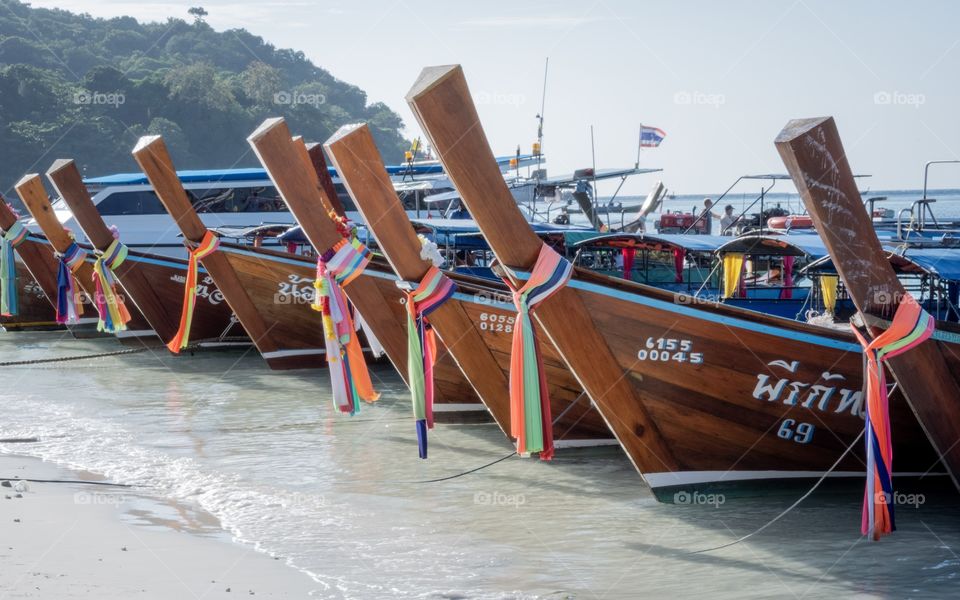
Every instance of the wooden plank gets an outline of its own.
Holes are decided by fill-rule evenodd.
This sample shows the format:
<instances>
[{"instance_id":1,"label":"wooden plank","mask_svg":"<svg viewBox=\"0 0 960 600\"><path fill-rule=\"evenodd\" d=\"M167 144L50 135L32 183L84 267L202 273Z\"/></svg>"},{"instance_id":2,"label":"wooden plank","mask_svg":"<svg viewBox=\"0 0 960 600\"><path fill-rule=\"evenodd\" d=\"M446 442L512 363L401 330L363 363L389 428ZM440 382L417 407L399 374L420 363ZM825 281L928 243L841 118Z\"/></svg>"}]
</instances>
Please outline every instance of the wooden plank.
<instances>
[{"instance_id":1,"label":"wooden plank","mask_svg":"<svg viewBox=\"0 0 960 600\"><path fill-rule=\"evenodd\" d=\"M535 263L542 244L526 222L504 181L484 133L461 68L456 66L425 68L406 98L421 126L433 143L447 172L500 262L513 268L530 270ZM537 307L536 317L586 391L597 406L627 453L641 472L675 470L678 463L626 373L620 366L605 339L599 334L578 292L567 286Z\"/></svg>"},{"instance_id":2,"label":"wooden plank","mask_svg":"<svg viewBox=\"0 0 960 600\"><path fill-rule=\"evenodd\" d=\"M150 182L162 203L182 232L185 238L195 244L201 242L207 230L194 209L180 181L161 136L145 136L139 140L133 151L133 155ZM224 253L215 251L201 261L205 269L210 273L227 302L260 352L265 353L276 352L279 348L262 316Z\"/></svg>"},{"instance_id":3,"label":"wooden plank","mask_svg":"<svg viewBox=\"0 0 960 600\"><path fill-rule=\"evenodd\" d=\"M73 160L67 159L57 159L46 172L47 177L59 195L66 203L86 236L92 245L99 250L104 251L114 242L113 233L108 227L99 214L86 187L82 181L82 177Z\"/></svg>"},{"instance_id":4,"label":"wooden plank","mask_svg":"<svg viewBox=\"0 0 960 600\"><path fill-rule=\"evenodd\" d=\"M862 200L833 117L791 120L776 138L775 144L831 256L850 296L861 313L882 318L891 318L906 292L886 257ZM928 340L906 353L889 359L888 364L928 437L948 468L955 483L960 488L960 385L957 372L952 372L942 350L934 340ZM871 332L875 337L881 330L873 327Z\"/></svg>"},{"instance_id":5,"label":"wooden plank","mask_svg":"<svg viewBox=\"0 0 960 600\"><path fill-rule=\"evenodd\" d=\"M305 146L311 165L312 169L317 175L318 181L324 196L329 200L332 209L339 215L344 216L346 211L341 200L328 170L323 145L319 143L306 143Z\"/></svg>"},{"instance_id":6,"label":"wooden plank","mask_svg":"<svg viewBox=\"0 0 960 600\"><path fill-rule=\"evenodd\" d=\"M325 144L339 175L378 242L380 248L399 277L408 282L419 282L426 274L431 265L419 256L420 243L392 185L367 126L344 126ZM450 299L431 313L430 322L462 371L506 434L510 431L509 383L500 365L459 301Z\"/></svg>"}]
</instances>

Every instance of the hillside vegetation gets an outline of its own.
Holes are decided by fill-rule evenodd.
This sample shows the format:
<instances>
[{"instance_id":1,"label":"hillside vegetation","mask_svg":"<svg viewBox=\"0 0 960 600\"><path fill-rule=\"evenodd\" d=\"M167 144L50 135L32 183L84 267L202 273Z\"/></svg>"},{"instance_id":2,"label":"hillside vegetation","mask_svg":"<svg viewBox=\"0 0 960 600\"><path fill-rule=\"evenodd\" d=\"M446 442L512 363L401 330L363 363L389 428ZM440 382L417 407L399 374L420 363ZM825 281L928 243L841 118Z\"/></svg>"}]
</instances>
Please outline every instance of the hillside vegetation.
<instances>
[{"instance_id":1,"label":"hillside vegetation","mask_svg":"<svg viewBox=\"0 0 960 600\"><path fill-rule=\"evenodd\" d=\"M399 161L407 144L398 131L402 125L399 116L382 103L368 103L364 90L339 80L295 50L277 48L243 29L216 32L199 17L193 22L172 18L162 23L141 23L130 17L100 19L61 10L39 9L14 0L0 0L0 173L0 189L7 190L26 172L43 172L55 158L75 158L86 176L137 169L129 153L139 135L162 133L179 168L221 168L258 165L245 138L267 116L285 116L293 131L312 141L323 141L345 122L368 121L387 162Z\"/></svg>"}]
</instances>

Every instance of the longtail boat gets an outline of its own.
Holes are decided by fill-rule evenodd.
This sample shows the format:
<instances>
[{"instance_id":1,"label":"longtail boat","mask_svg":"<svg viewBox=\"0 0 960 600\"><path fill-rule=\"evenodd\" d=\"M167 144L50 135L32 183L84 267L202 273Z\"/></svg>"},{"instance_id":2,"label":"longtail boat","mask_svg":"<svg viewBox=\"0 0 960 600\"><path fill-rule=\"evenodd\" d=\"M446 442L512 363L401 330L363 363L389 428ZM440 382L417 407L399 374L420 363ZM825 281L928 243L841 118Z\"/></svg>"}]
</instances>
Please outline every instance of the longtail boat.
<instances>
[{"instance_id":1,"label":"longtail boat","mask_svg":"<svg viewBox=\"0 0 960 600\"><path fill-rule=\"evenodd\" d=\"M107 256L118 251L125 254L126 258L112 270L127 297L140 312L163 342L169 342L177 335L181 319L184 281L187 273L187 261L125 248L117 235L108 228L93 203L74 160L61 159L54 162L47 172L47 176L58 194L68 206L87 239L94 254ZM194 340L204 345L218 346L249 343L243 341L244 333L237 325L228 305L223 301L223 295L207 274L200 273L198 297L195 307Z\"/></svg>"},{"instance_id":2,"label":"longtail boat","mask_svg":"<svg viewBox=\"0 0 960 600\"><path fill-rule=\"evenodd\" d=\"M201 222L177 176L165 144L160 136L148 136L140 139L133 154L165 207L181 230L193 253L202 248L197 258L215 282L269 366L274 369L316 368L324 365L325 340L318 316L310 307L315 268L310 260L275 251L223 242Z\"/></svg>"},{"instance_id":3,"label":"longtail boat","mask_svg":"<svg viewBox=\"0 0 960 600\"><path fill-rule=\"evenodd\" d=\"M113 334L122 342L129 345L154 344L158 341L155 332L139 310L111 291L109 301L95 283L95 270L96 260L92 253L83 250L56 217L39 174L27 174L15 186L18 195L31 214L50 245L49 253L57 260L72 264L70 269L74 276L74 283L92 300L99 318L97 330ZM128 315L124 324L110 325L111 313L117 316L116 310L121 304Z\"/></svg>"},{"instance_id":4,"label":"longtail boat","mask_svg":"<svg viewBox=\"0 0 960 600\"><path fill-rule=\"evenodd\" d=\"M854 179L833 118L815 118L790 121L777 137L775 143L817 229L824 241L848 293L862 316L867 330L862 341L867 342L868 368L872 376L870 396L877 394L878 406L868 401L870 409L868 434L873 434L884 451L891 428L894 441L901 436L900 423L875 423L884 420L884 363L888 366L933 446L957 485L960 472L960 330L955 323L933 320L905 290L884 252ZM878 470L882 466L888 469L887 456L877 456ZM897 465L901 464L901 454L894 449Z\"/></svg>"},{"instance_id":5,"label":"longtail boat","mask_svg":"<svg viewBox=\"0 0 960 600\"><path fill-rule=\"evenodd\" d=\"M511 336L516 312L508 305L509 291L503 286L454 273L440 273L431 261L423 257L424 249L395 192L368 127L362 124L342 127L325 145L339 175L394 271L403 282L412 282L408 288L407 307L419 304L427 308L429 322L503 431L509 435L511 419L508 378ZM553 424L553 436L558 447L594 445L614 442L605 424L548 340L544 339L541 346L549 383L552 413L557 416ZM432 280L440 275L449 278L457 290L438 304L432 297L445 288ZM430 280L419 296L414 288L429 276Z\"/></svg>"},{"instance_id":6,"label":"longtail boat","mask_svg":"<svg viewBox=\"0 0 960 600\"><path fill-rule=\"evenodd\" d=\"M686 501L690 494L733 482L817 478L831 470L831 476L863 477L863 461L854 444L863 429L862 369L860 347L852 335L694 298L566 266L533 234L499 175L460 66L426 68L406 98L444 166L512 283L528 299L521 313L524 328L542 327L659 499ZM899 430L895 441L902 470L915 474L927 472L936 457L905 402L891 402L891 419ZM522 345L524 355L514 376L536 382L536 358ZM528 413L536 412L537 393L524 385L522 401Z\"/></svg>"},{"instance_id":7,"label":"longtail boat","mask_svg":"<svg viewBox=\"0 0 960 600\"><path fill-rule=\"evenodd\" d=\"M0 260L0 276L5 277L0 287L0 294L4 295L0 309L0 324L5 329L11 331L54 329L64 326L57 319L56 311L57 293L57 260L44 248L45 242L41 237L26 230L4 198L0 194L0 236L4 237L2 250L5 254ZM71 326L78 327L79 318Z\"/></svg>"},{"instance_id":8,"label":"longtail boat","mask_svg":"<svg viewBox=\"0 0 960 600\"><path fill-rule=\"evenodd\" d=\"M322 259L333 249L344 250L346 245L353 245L356 253L362 255L363 251L343 228L345 223L336 224L329 212L334 206L317 177L303 142L293 140L283 119L268 119L247 139L307 237ZM405 295L396 285L397 278L383 259L370 258L364 269L349 274L339 273L337 277L345 276L342 291L379 341L387 357L402 377L406 378L407 358L406 315L402 301ZM485 410L471 386L448 353L440 349L435 371L437 412L477 413ZM332 326L331 316L324 310L325 326ZM348 261L354 265L363 262L359 255ZM328 346L328 360L338 352ZM328 289L335 284L329 282L325 284Z\"/></svg>"}]
</instances>

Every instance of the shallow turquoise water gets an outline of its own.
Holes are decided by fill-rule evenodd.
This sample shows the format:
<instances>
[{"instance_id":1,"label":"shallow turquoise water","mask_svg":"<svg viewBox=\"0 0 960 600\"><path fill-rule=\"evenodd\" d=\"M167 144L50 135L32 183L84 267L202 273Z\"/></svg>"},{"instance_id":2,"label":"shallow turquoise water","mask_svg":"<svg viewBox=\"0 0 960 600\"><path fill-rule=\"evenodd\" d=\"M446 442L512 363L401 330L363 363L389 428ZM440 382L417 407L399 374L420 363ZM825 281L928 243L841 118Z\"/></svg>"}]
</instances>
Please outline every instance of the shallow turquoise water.
<instances>
[{"instance_id":1,"label":"shallow turquoise water","mask_svg":"<svg viewBox=\"0 0 960 600\"><path fill-rule=\"evenodd\" d=\"M0 444L0 451L38 456L75 468L88 470L209 511L238 539L277 556L314 577L321 598L559 598L708 597L886 598L954 596L960 571L960 521L955 494L931 494L918 508L904 507L898 513L899 532L875 544L859 536L860 494L856 491L815 495L760 535L728 548L698 555L689 552L724 544L760 527L794 500L795 495L731 498L718 505L682 506L658 504L619 450L563 452L551 463L514 457L471 475L436 483L415 483L462 473L511 453L511 446L495 425L439 425L430 435L431 459L419 461L406 391L387 363L373 367L383 399L352 418L336 415L330 406L325 372L271 373L255 353L233 351L174 357L159 352L29 367L0 367L0 438L39 437L37 444ZM114 340L77 341L58 333L0 335L0 362L114 350Z\"/></svg>"}]
</instances>

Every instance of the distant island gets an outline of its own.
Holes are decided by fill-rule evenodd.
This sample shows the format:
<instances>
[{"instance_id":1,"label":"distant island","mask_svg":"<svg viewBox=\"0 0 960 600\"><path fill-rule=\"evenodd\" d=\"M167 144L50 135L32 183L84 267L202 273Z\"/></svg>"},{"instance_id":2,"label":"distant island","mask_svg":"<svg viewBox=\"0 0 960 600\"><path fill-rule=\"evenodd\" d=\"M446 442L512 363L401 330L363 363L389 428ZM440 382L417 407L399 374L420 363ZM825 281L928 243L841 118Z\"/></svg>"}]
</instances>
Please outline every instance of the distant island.
<instances>
[{"instance_id":1,"label":"distant island","mask_svg":"<svg viewBox=\"0 0 960 600\"><path fill-rule=\"evenodd\" d=\"M242 28L217 32L203 20L207 13L201 6L189 9L193 22L173 18L161 23L141 23L131 17L104 19L57 10L37 8L15 0L0 0L0 144L3 158L0 162L0 187L10 199L13 184L26 172L43 172L55 158L74 158L86 176L138 170L129 152L139 136L162 133L179 169L258 166L245 139L265 117L286 116L293 131L311 141L323 141L345 122L368 122L386 161L400 161L408 144L400 134L401 118L383 103L369 103L365 91L339 80L295 50L277 48Z\"/></svg>"}]
</instances>

